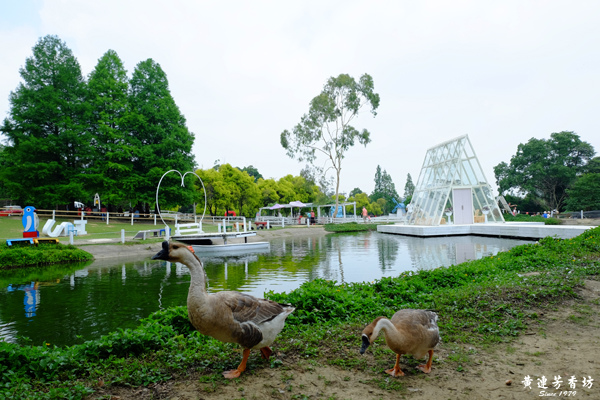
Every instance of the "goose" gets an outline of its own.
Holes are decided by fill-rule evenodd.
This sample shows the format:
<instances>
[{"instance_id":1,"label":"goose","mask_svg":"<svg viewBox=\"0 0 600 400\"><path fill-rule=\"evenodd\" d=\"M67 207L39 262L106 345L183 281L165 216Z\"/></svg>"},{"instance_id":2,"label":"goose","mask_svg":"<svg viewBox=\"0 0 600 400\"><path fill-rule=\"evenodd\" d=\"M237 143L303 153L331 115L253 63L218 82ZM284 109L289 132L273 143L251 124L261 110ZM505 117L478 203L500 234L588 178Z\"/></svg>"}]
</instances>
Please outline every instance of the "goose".
<instances>
[{"instance_id":1,"label":"goose","mask_svg":"<svg viewBox=\"0 0 600 400\"><path fill-rule=\"evenodd\" d=\"M176 242L163 241L162 250L151 258L173 262L179 262L187 266L190 270L191 278L187 301L188 317L192 325L201 333L212 337L222 342L237 343L243 347L243 359L236 369L223 372L224 377L229 379L238 378L245 369L251 349L258 349L261 353L262 358L268 359L272 353L270 346L283 328L287 317L296 309L291 306L233 291L225 291L209 294L206 288L207 278L201 261L195 254L192 247Z\"/></svg>"},{"instance_id":2,"label":"goose","mask_svg":"<svg viewBox=\"0 0 600 400\"><path fill-rule=\"evenodd\" d=\"M394 367L385 372L395 377L404 375L398 363L402 354L411 354L416 358L423 358L428 352L429 356L428 362L424 365L418 365L418 369L425 373L430 373L434 349L440 340L439 331L437 324L438 317L436 313L430 310L404 309L397 312L392 316L391 320L385 317L378 317L370 324L365 327L362 333L362 345L359 353L364 354L367 349L377 338L382 329L384 331L386 343L390 349L396 353L396 361Z\"/></svg>"}]
</instances>

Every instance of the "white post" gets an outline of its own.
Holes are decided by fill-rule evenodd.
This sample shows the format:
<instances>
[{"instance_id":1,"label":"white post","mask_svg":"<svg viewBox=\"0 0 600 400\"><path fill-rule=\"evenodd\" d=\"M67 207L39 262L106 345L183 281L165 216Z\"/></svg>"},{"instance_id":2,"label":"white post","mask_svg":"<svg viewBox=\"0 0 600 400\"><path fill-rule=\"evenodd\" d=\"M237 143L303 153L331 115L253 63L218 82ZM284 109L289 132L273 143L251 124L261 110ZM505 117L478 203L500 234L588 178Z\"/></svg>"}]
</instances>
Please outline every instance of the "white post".
<instances>
[{"instance_id":1,"label":"white post","mask_svg":"<svg viewBox=\"0 0 600 400\"><path fill-rule=\"evenodd\" d=\"M175 226L177 226L178 222L178 216L176 212L175 217Z\"/></svg>"},{"instance_id":2,"label":"white post","mask_svg":"<svg viewBox=\"0 0 600 400\"><path fill-rule=\"evenodd\" d=\"M220 223L216 226L218 226L218 233L221 233L221 224Z\"/></svg>"},{"instance_id":3,"label":"white post","mask_svg":"<svg viewBox=\"0 0 600 400\"><path fill-rule=\"evenodd\" d=\"M165 240L167 240L168 241L170 237L170 228L167 224L165 227Z\"/></svg>"},{"instance_id":4,"label":"white post","mask_svg":"<svg viewBox=\"0 0 600 400\"><path fill-rule=\"evenodd\" d=\"M281 224L282 228L285 227L285 217L282 217L281 223L283 224Z\"/></svg>"},{"instance_id":5,"label":"white post","mask_svg":"<svg viewBox=\"0 0 600 400\"><path fill-rule=\"evenodd\" d=\"M84 218L85 212L82 208L81 216L81 220L85 219Z\"/></svg>"},{"instance_id":6,"label":"white post","mask_svg":"<svg viewBox=\"0 0 600 400\"><path fill-rule=\"evenodd\" d=\"M134 213L132 211L131 216L131 226L133 226Z\"/></svg>"},{"instance_id":7,"label":"white post","mask_svg":"<svg viewBox=\"0 0 600 400\"><path fill-rule=\"evenodd\" d=\"M109 213L107 210L106 216L107 226L109 223Z\"/></svg>"},{"instance_id":8,"label":"white post","mask_svg":"<svg viewBox=\"0 0 600 400\"><path fill-rule=\"evenodd\" d=\"M309 226L310 226L310 218L311 217L307 216L306 221L306 225Z\"/></svg>"},{"instance_id":9,"label":"white post","mask_svg":"<svg viewBox=\"0 0 600 400\"><path fill-rule=\"evenodd\" d=\"M236 232L240 233L239 232L239 222L236 222Z\"/></svg>"},{"instance_id":10,"label":"white post","mask_svg":"<svg viewBox=\"0 0 600 400\"><path fill-rule=\"evenodd\" d=\"M266 228L269 229L270 229L270 221L267 221L267 225Z\"/></svg>"},{"instance_id":11,"label":"white post","mask_svg":"<svg viewBox=\"0 0 600 400\"><path fill-rule=\"evenodd\" d=\"M202 220L199 224L199 232L203 232L202 224Z\"/></svg>"},{"instance_id":12,"label":"white post","mask_svg":"<svg viewBox=\"0 0 600 400\"><path fill-rule=\"evenodd\" d=\"M125 243L125 230L123 229L121 229L121 242L124 243Z\"/></svg>"},{"instance_id":13,"label":"white post","mask_svg":"<svg viewBox=\"0 0 600 400\"><path fill-rule=\"evenodd\" d=\"M55 215L55 210L53 210L52 213L52 219L55 220L56 220Z\"/></svg>"},{"instance_id":14,"label":"white post","mask_svg":"<svg viewBox=\"0 0 600 400\"><path fill-rule=\"evenodd\" d=\"M248 224L247 230L250 231L252 230L252 227L251 222L249 219Z\"/></svg>"},{"instance_id":15,"label":"white post","mask_svg":"<svg viewBox=\"0 0 600 400\"><path fill-rule=\"evenodd\" d=\"M244 232L248 231L250 229L248 229L246 224L247 222L245 217L242 217L244 226Z\"/></svg>"},{"instance_id":16,"label":"white post","mask_svg":"<svg viewBox=\"0 0 600 400\"><path fill-rule=\"evenodd\" d=\"M157 225L156 220L156 214L154 214L154 225L156 226Z\"/></svg>"},{"instance_id":17,"label":"white post","mask_svg":"<svg viewBox=\"0 0 600 400\"><path fill-rule=\"evenodd\" d=\"M74 244L73 239L73 231L70 231L69 234L69 242L72 246Z\"/></svg>"},{"instance_id":18,"label":"white post","mask_svg":"<svg viewBox=\"0 0 600 400\"><path fill-rule=\"evenodd\" d=\"M583 210L581 210L580 213L580 218L583 219Z\"/></svg>"}]
</instances>

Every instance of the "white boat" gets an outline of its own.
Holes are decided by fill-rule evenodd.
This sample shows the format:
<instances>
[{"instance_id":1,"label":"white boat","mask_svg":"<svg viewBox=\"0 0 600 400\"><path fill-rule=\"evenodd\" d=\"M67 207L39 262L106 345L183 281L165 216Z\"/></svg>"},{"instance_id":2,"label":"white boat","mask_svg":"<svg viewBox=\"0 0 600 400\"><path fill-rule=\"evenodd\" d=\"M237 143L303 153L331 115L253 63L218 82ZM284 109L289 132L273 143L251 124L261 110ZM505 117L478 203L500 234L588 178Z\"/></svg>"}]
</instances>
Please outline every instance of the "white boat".
<instances>
[{"instance_id":1,"label":"white boat","mask_svg":"<svg viewBox=\"0 0 600 400\"><path fill-rule=\"evenodd\" d=\"M255 236L257 232L216 232L214 233L203 233L189 234L173 235L171 239L187 244L192 245L195 251L205 253L244 253L260 251L263 252L271 250L269 242L248 242L247 238L251 236ZM231 243L230 241L236 239L243 239L245 241L241 243ZM221 244L215 244L213 240L218 240L224 242Z\"/></svg>"},{"instance_id":2,"label":"white boat","mask_svg":"<svg viewBox=\"0 0 600 400\"><path fill-rule=\"evenodd\" d=\"M250 243L234 243L226 244L196 245L192 245L195 252L205 254L222 254L233 255L238 254L261 253L270 252L270 242L252 242Z\"/></svg>"}]
</instances>

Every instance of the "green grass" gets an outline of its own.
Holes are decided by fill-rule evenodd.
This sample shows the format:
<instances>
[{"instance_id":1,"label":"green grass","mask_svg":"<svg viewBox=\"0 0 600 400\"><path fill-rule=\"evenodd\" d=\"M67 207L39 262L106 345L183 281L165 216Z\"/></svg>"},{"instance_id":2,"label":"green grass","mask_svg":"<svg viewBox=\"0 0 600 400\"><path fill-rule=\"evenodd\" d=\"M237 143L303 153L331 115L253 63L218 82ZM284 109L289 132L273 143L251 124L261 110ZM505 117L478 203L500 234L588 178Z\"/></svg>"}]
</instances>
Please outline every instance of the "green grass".
<instances>
[{"instance_id":1,"label":"green grass","mask_svg":"<svg viewBox=\"0 0 600 400\"><path fill-rule=\"evenodd\" d=\"M71 245L55 244L51 243L43 244L36 246L15 246L9 247L4 243L0 243L0 270L21 267L39 267L52 264L73 263L92 260L92 255Z\"/></svg>"},{"instance_id":2,"label":"green grass","mask_svg":"<svg viewBox=\"0 0 600 400\"><path fill-rule=\"evenodd\" d=\"M373 231L377 231L377 224L360 224L356 222L349 222L351 223L333 224L328 224L324 225L324 229L329 232L334 232L338 233L343 232L352 232Z\"/></svg>"},{"instance_id":3,"label":"green grass","mask_svg":"<svg viewBox=\"0 0 600 400\"><path fill-rule=\"evenodd\" d=\"M515 221L520 222L542 222L546 225L558 225L562 224L561 220L557 218L543 218L542 216L538 216L523 214L518 214L514 216L510 214L502 214L506 222L510 221L511 222Z\"/></svg>"},{"instance_id":4,"label":"green grass","mask_svg":"<svg viewBox=\"0 0 600 400\"><path fill-rule=\"evenodd\" d=\"M393 356L380 339L369 348L376 356L370 359L357 354L361 344L360 333L363 327L378 315L390 316L400 308L426 308L438 311L443 345L451 348L498 343L510 343L526 330L540 330L541 324L538 316L540 310L555 307L565 300L578 297L575 290L586 279L600 279L600 228L594 228L570 240L546 238L535 244L522 245L497 255L457 265L381 279L372 283L339 284L331 281L317 280L305 283L299 288L288 293L268 292L267 298L293 304L296 308L274 345L276 351L313 365L328 363L349 371L359 369L374 377L364 383L392 391L403 391L402 380L388 379L380 373L393 363ZM191 370L200 372L199 382L207 382L207 388L212 391L230 383L221 376L221 371L235 367L239 361L239 353L234 345L223 343L195 332L188 322L186 307L177 307L155 313L141 321L138 328L117 331L86 343L63 348L51 346L21 346L0 342L0 398L81 398L94 391L101 380L105 385L126 386L145 386L186 376ZM288 373L283 364L262 361L257 352L253 352L248 363L249 370L269 368L279 369L276 376L286 377ZM444 361L458 371L465 371L471 352L462 351ZM590 310L581 306L574 315L577 323ZM239 380L252 379L252 374L245 374ZM534 271L539 274L523 276ZM408 358L408 364L417 362ZM298 390L292 385L289 390Z\"/></svg>"},{"instance_id":5,"label":"green grass","mask_svg":"<svg viewBox=\"0 0 600 400\"><path fill-rule=\"evenodd\" d=\"M121 237L121 230L125 229L126 240L131 240L134 235L141 230L159 229L163 227L162 223L159 219L156 226L153 221L145 222L135 222L132 226L130 221L113 219L110 219L108 224L100 219L95 218L93 219L87 219L86 230L89 234L80 236L74 237L75 244L79 240L83 239L100 238L112 238L117 239ZM21 217L0 217L0 240L4 240L12 238L18 238L22 237L23 229ZM209 224L203 224L203 230L206 232L217 232L219 228L215 225ZM73 222L75 219L57 218L54 228L62 222ZM40 232L44 225L49 218L41 216L38 229ZM171 230L174 232L174 224L170 223ZM59 240L64 241L64 236Z\"/></svg>"}]
</instances>

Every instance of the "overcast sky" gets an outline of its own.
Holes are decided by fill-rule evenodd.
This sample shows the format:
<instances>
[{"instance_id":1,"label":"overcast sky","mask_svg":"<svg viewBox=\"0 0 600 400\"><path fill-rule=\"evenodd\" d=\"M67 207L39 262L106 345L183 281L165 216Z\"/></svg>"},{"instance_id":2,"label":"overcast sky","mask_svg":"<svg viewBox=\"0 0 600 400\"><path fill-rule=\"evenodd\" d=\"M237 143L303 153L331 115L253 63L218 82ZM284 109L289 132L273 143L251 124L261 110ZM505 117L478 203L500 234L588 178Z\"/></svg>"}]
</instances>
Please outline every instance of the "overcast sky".
<instances>
[{"instance_id":1,"label":"overcast sky","mask_svg":"<svg viewBox=\"0 0 600 400\"><path fill-rule=\"evenodd\" d=\"M196 137L193 152L199 168L211 168L216 160L240 167L254 165L264 177L278 179L287 174L298 175L303 165L287 157L279 141L280 132L297 124L329 77L346 73L358 79L365 72L372 76L381 101L376 118L366 111L354 123L355 128L370 130L372 141L366 148L359 144L348 152L342 166L341 191L347 193L356 187L371 194L377 165L389 172L401 196L409 172L416 183L427 148L458 136L468 134L488 180L496 188L493 167L515 154L518 144L533 138L549 138L552 132L574 131L600 152L600 1L347 1L197 1L111 0L93 1L71 0L0 0L0 118L8 116L8 97L21 80L19 72L39 38L49 34L58 35L74 53L86 78L106 50L116 50L130 76L137 63L152 57L167 74L172 95Z\"/></svg>"}]
</instances>

